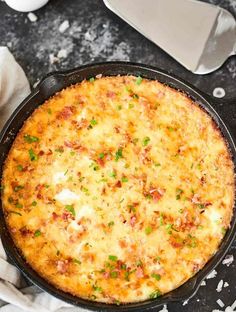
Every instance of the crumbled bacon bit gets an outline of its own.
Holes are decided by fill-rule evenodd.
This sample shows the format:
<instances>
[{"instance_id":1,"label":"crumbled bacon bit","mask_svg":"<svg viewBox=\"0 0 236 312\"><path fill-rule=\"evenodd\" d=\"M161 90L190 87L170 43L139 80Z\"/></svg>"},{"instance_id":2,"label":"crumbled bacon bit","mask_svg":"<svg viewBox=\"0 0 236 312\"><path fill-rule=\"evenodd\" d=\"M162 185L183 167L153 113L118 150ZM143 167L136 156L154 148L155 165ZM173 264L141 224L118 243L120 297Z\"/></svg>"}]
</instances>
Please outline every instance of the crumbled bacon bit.
<instances>
[{"instance_id":1,"label":"crumbled bacon bit","mask_svg":"<svg viewBox=\"0 0 236 312\"><path fill-rule=\"evenodd\" d=\"M53 212L52 215L53 220L55 220L60 216L55 212Z\"/></svg>"},{"instance_id":2,"label":"crumbled bacon bit","mask_svg":"<svg viewBox=\"0 0 236 312\"><path fill-rule=\"evenodd\" d=\"M104 159L99 158L95 160L97 161L96 162L102 167L104 167L105 163Z\"/></svg>"},{"instance_id":3,"label":"crumbled bacon bit","mask_svg":"<svg viewBox=\"0 0 236 312\"><path fill-rule=\"evenodd\" d=\"M67 140L65 140L64 143L65 146L76 150L76 151L80 153L83 152L87 151L87 148L80 145L81 144L77 141L72 142Z\"/></svg>"},{"instance_id":4,"label":"crumbled bacon bit","mask_svg":"<svg viewBox=\"0 0 236 312\"><path fill-rule=\"evenodd\" d=\"M116 133L120 133L120 127L119 126L115 126L114 129Z\"/></svg>"},{"instance_id":5,"label":"crumbled bacon bit","mask_svg":"<svg viewBox=\"0 0 236 312\"><path fill-rule=\"evenodd\" d=\"M76 128L76 129L80 130L80 129L88 127L89 123L86 119L82 118L80 121L72 120L71 122Z\"/></svg>"},{"instance_id":6,"label":"crumbled bacon bit","mask_svg":"<svg viewBox=\"0 0 236 312\"><path fill-rule=\"evenodd\" d=\"M34 171L34 168L32 166L28 165L25 167L24 167L22 171L25 172L27 171L30 172Z\"/></svg>"},{"instance_id":7,"label":"crumbled bacon bit","mask_svg":"<svg viewBox=\"0 0 236 312\"><path fill-rule=\"evenodd\" d=\"M35 188L36 191L41 191L44 187L44 185L42 184L38 184Z\"/></svg>"},{"instance_id":8,"label":"crumbled bacon bit","mask_svg":"<svg viewBox=\"0 0 236 312\"><path fill-rule=\"evenodd\" d=\"M62 273L62 274L67 272L69 265L69 261L67 260L58 260L57 262L56 260L56 265L58 272Z\"/></svg>"},{"instance_id":9,"label":"crumbled bacon bit","mask_svg":"<svg viewBox=\"0 0 236 312\"><path fill-rule=\"evenodd\" d=\"M200 202L200 196L198 194L194 194L192 198L192 202L195 204L199 204Z\"/></svg>"},{"instance_id":10,"label":"crumbled bacon bit","mask_svg":"<svg viewBox=\"0 0 236 312\"><path fill-rule=\"evenodd\" d=\"M123 248L127 247L127 242L124 240L119 240L119 244L121 248Z\"/></svg>"},{"instance_id":11,"label":"crumbled bacon bit","mask_svg":"<svg viewBox=\"0 0 236 312\"><path fill-rule=\"evenodd\" d=\"M149 193L152 197L154 201L154 202L158 202L163 196L165 192L165 189L159 188L153 188L149 190Z\"/></svg>"},{"instance_id":12,"label":"crumbled bacon bit","mask_svg":"<svg viewBox=\"0 0 236 312\"><path fill-rule=\"evenodd\" d=\"M40 150L38 155L41 156L45 155L44 154L44 151L42 150Z\"/></svg>"},{"instance_id":13,"label":"crumbled bacon bit","mask_svg":"<svg viewBox=\"0 0 236 312\"><path fill-rule=\"evenodd\" d=\"M76 108L73 106L68 106L64 107L62 111L57 114L57 118L66 120L70 118L76 111Z\"/></svg>"},{"instance_id":14,"label":"crumbled bacon bit","mask_svg":"<svg viewBox=\"0 0 236 312\"><path fill-rule=\"evenodd\" d=\"M106 279L108 279L110 275L109 272L108 273L107 271L103 273L103 277Z\"/></svg>"},{"instance_id":15,"label":"crumbled bacon bit","mask_svg":"<svg viewBox=\"0 0 236 312\"><path fill-rule=\"evenodd\" d=\"M108 98L114 98L116 95L116 93L112 91L108 91L107 94L106 94Z\"/></svg>"},{"instance_id":16,"label":"crumbled bacon bit","mask_svg":"<svg viewBox=\"0 0 236 312\"><path fill-rule=\"evenodd\" d=\"M131 217L130 220L130 224L133 228L134 227L137 220L136 216L135 215Z\"/></svg>"},{"instance_id":17,"label":"crumbled bacon bit","mask_svg":"<svg viewBox=\"0 0 236 312\"><path fill-rule=\"evenodd\" d=\"M113 186L120 188L122 187L122 184L120 180L118 180L116 184Z\"/></svg>"},{"instance_id":18,"label":"crumbled bacon bit","mask_svg":"<svg viewBox=\"0 0 236 312\"><path fill-rule=\"evenodd\" d=\"M50 148L46 154L47 156L48 154L48 156L53 154L53 153L51 149Z\"/></svg>"},{"instance_id":19,"label":"crumbled bacon bit","mask_svg":"<svg viewBox=\"0 0 236 312\"><path fill-rule=\"evenodd\" d=\"M193 263L193 268L192 269L194 273L199 271L200 267L201 266L197 263Z\"/></svg>"},{"instance_id":20,"label":"crumbled bacon bit","mask_svg":"<svg viewBox=\"0 0 236 312\"><path fill-rule=\"evenodd\" d=\"M138 266L136 270L136 274L137 278L143 278L144 277L144 273L142 267Z\"/></svg>"},{"instance_id":21,"label":"crumbled bacon bit","mask_svg":"<svg viewBox=\"0 0 236 312\"><path fill-rule=\"evenodd\" d=\"M163 98L165 96L165 92L161 90L158 90L157 95L158 98Z\"/></svg>"},{"instance_id":22,"label":"crumbled bacon bit","mask_svg":"<svg viewBox=\"0 0 236 312\"><path fill-rule=\"evenodd\" d=\"M151 149L151 146L146 147L144 150L143 149L139 155L139 157L140 161L144 164L146 164L152 160L150 159L152 158L148 157L148 153Z\"/></svg>"},{"instance_id":23,"label":"crumbled bacon bit","mask_svg":"<svg viewBox=\"0 0 236 312\"><path fill-rule=\"evenodd\" d=\"M67 212L63 212L62 216L61 214L62 219L66 221L67 220L70 218L74 219L73 215L69 212L65 211Z\"/></svg>"},{"instance_id":24,"label":"crumbled bacon bit","mask_svg":"<svg viewBox=\"0 0 236 312\"><path fill-rule=\"evenodd\" d=\"M19 230L22 236L26 236L33 233L32 232L32 231L26 228L27 227L23 227Z\"/></svg>"},{"instance_id":25,"label":"crumbled bacon bit","mask_svg":"<svg viewBox=\"0 0 236 312\"><path fill-rule=\"evenodd\" d=\"M178 248L183 247L183 244L179 242L177 242L173 240L171 240L170 243L174 248Z\"/></svg>"}]
</instances>

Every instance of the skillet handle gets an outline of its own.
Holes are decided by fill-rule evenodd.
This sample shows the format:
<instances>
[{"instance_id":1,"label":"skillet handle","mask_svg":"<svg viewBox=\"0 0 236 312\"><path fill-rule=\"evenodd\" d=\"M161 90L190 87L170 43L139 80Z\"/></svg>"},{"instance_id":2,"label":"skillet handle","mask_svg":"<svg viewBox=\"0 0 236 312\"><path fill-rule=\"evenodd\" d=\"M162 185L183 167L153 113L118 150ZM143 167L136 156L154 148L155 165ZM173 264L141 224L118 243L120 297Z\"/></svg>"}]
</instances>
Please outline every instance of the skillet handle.
<instances>
[{"instance_id":1,"label":"skillet handle","mask_svg":"<svg viewBox=\"0 0 236 312\"><path fill-rule=\"evenodd\" d=\"M221 98L216 98L212 96L205 94L205 97L211 104L212 102L213 106L219 115L230 131L230 132L236 142L236 98L227 99Z\"/></svg>"}]
</instances>

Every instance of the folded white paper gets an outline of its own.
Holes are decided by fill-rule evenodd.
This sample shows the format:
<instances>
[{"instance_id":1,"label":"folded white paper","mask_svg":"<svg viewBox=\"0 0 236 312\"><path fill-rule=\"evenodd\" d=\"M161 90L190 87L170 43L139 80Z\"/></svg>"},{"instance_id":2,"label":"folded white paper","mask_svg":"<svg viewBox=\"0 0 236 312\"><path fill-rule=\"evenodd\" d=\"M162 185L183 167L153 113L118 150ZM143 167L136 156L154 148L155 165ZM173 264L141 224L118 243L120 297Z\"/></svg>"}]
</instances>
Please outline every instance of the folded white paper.
<instances>
[{"instance_id":1,"label":"folded white paper","mask_svg":"<svg viewBox=\"0 0 236 312\"><path fill-rule=\"evenodd\" d=\"M47 312L51 311L64 312L83 312L87 310L76 308L42 291L38 288L34 286L22 288L22 285L25 285L24 281L20 273L12 264L8 263L6 255L0 239L0 312ZM30 89L28 81L22 69L6 47L0 47L0 130L13 111L30 92Z\"/></svg>"}]
</instances>

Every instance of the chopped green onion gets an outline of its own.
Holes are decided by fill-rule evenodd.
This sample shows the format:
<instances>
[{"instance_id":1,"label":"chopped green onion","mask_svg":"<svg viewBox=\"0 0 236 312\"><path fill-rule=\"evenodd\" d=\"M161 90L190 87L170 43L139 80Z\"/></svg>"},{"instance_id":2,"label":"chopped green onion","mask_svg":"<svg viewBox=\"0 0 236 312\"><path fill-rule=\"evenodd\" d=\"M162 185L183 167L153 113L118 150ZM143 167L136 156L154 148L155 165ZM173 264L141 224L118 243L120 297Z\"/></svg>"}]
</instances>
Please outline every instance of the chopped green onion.
<instances>
[{"instance_id":1,"label":"chopped green onion","mask_svg":"<svg viewBox=\"0 0 236 312\"><path fill-rule=\"evenodd\" d=\"M97 124L98 122L93 118L90 122L91 125L93 126Z\"/></svg>"},{"instance_id":2,"label":"chopped green onion","mask_svg":"<svg viewBox=\"0 0 236 312\"><path fill-rule=\"evenodd\" d=\"M204 209L205 207L205 205L200 203L196 205L198 206L197 207L200 209Z\"/></svg>"},{"instance_id":3,"label":"chopped green onion","mask_svg":"<svg viewBox=\"0 0 236 312\"><path fill-rule=\"evenodd\" d=\"M74 206L72 205L66 205L65 208L68 212L69 211L74 217L76 215L75 212Z\"/></svg>"},{"instance_id":4,"label":"chopped green onion","mask_svg":"<svg viewBox=\"0 0 236 312\"><path fill-rule=\"evenodd\" d=\"M39 140L39 138L34 136L31 136L27 134L25 135L24 136L24 140L28 143L32 143L40 141Z\"/></svg>"},{"instance_id":5,"label":"chopped green onion","mask_svg":"<svg viewBox=\"0 0 236 312\"><path fill-rule=\"evenodd\" d=\"M35 202L34 200L31 204L32 206L36 206L37 204L36 200Z\"/></svg>"},{"instance_id":6,"label":"chopped green onion","mask_svg":"<svg viewBox=\"0 0 236 312\"><path fill-rule=\"evenodd\" d=\"M118 306L121 304L119 300L116 299L114 303Z\"/></svg>"},{"instance_id":7,"label":"chopped green onion","mask_svg":"<svg viewBox=\"0 0 236 312\"><path fill-rule=\"evenodd\" d=\"M159 290L155 290L154 292L149 295L150 300L151 299L155 299L161 296L161 292Z\"/></svg>"},{"instance_id":8,"label":"chopped green onion","mask_svg":"<svg viewBox=\"0 0 236 312\"><path fill-rule=\"evenodd\" d=\"M47 111L50 116L52 114L52 110L49 108Z\"/></svg>"},{"instance_id":9,"label":"chopped green onion","mask_svg":"<svg viewBox=\"0 0 236 312\"><path fill-rule=\"evenodd\" d=\"M121 180L123 182L128 182L128 178L126 177L122 177Z\"/></svg>"},{"instance_id":10,"label":"chopped green onion","mask_svg":"<svg viewBox=\"0 0 236 312\"><path fill-rule=\"evenodd\" d=\"M139 98L138 94L134 94L132 95L133 99L139 99Z\"/></svg>"},{"instance_id":11,"label":"chopped green onion","mask_svg":"<svg viewBox=\"0 0 236 312\"><path fill-rule=\"evenodd\" d=\"M141 84L143 79L142 78L141 76L138 76L136 80L136 85L140 85Z\"/></svg>"},{"instance_id":12,"label":"chopped green onion","mask_svg":"<svg viewBox=\"0 0 236 312\"><path fill-rule=\"evenodd\" d=\"M100 159L103 159L105 155L104 153L100 153L99 156Z\"/></svg>"},{"instance_id":13,"label":"chopped green onion","mask_svg":"<svg viewBox=\"0 0 236 312\"><path fill-rule=\"evenodd\" d=\"M222 227L221 231L222 235L226 235L225 234L227 230L226 228Z\"/></svg>"},{"instance_id":14,"label":"chopped green onion","mask_svg":"<svg viewBox=\"0 0 236 312\"><path fill-rule=\"evenodd\" d=\"M152 277L156 279L158 282L161 278L161 275L160 274L152 273L151 276Z\"/></svg>"},{"instance_id":15,"label":"chopped green onion","mask_svg":"<svg viewBox=\"0 0 236 312\"><path fill-rule=\"evenodd\" d=\"M41 235L41 231L40 230L36 230L34 234L35 237L39 237Z\"/></svg>"},{"instance_id":16,"label":"chopped green onion","mask_svg":"<svg viewBox=\"0 0 236 312\"><path fill-rule=\"evenodd\" d=\"M111 273L110 271L110 276L113 278L117 278L118 276L118 272L114 271L112 271Z\"/></svg>"},{"instance_id":17,"label":"chopped green onion","mask_svg":"<svg viewBox=\"0 0 236 312\"><path fill-rule=\"evenodd\" d=\"M108 259L109 257L109 260L113 261L117 261L118 259L118 257L113 255L109 255Z\"/></svg>"},{"instance_id":18,"label":"chopped green onion","mask_svg":"<svg viewBox=\"0 0 236 312\"><path fill-rule=\"evenodd\" d=\"M110 227L114 225L114 221L110 221L108 224L109 228Z\"/></svg>"},{"instance_id":19,"label":"chopped green onion","mask_svg":"<svg viewBox=\"0 0 236 312\"><path fill-rule=\"evenodd\" d=\"M151 226L149 226L145 228L145 232L147 236L148 235L151 234L152 230L153 230Z\"/></svg>"},{"instance_id":20,"label":"chopped green onion","mask_svg":"<svg viewBox=\"0 0 236 312\"><path fill-rule=\"evenodd\" d=\"M102 292L102 288L97 286L98 285L94 285L92 286L95 291Z\"/></svg>"},{"instance_id":21,"label":"chopped green onion","mask_svg":"<svg viewBox=\"0 0 236 312\"><path fill-rule=\"evenodd\" d=\"M147 146L149 144L150 140L150 138L149 137L145 137L143 140L142 144L143 146Z\"/></svg>"},{"instance_id":22,"label":"chopped green onion","mask_svg":"<svg viewBox=\"0 0 236 312\"><path fill-rule=\"evenodd\" d=\"M176 200L179 200L181 197L182 192L183 194L183 190L178 188L176 190Z\"/></svg>"},{"instance_id":23,"label":"chopped green onion","mask_svg":"<svg viewBox=\"0 0 236 312\"><path fill-rule=\"evenodd\" d=\"M21 185L18 185L14 187L14 191L17 192L20 190L21 190L25 187Z\"/></svg>"},{"instance_id":24,"label":"chopped green onion","mask_svg":"<svg viewBox=\"0 0 236 312\"><path fill-rule=\"evenodd\" d=\"M116 172L113 172L109 173L109 176L115 178L116 178Z\"/></svg>"},{"instance_id":25,"label":"chopped green onion","mask_svg":"<svg viewBox=\"0 0 236 312\"><path fill-rule=\"evenodd\" d=\"M140 260L138 261L137 261L136 265L139 267L143 266L143 264L141 260Z\"/></svg>"},{"instance_id":26,"label":"chopped green onion","mask_svg":"<svg viewBox=\"0 0 236 312\"><path fill-rule=\"evenodd\" d=\"M59 147L54 150L59 153L63 153L64 151L65 150L61 147Z\"/></svg>"},{"instance_id":27,"label":"chopped green onion","mask_svg":"<svg viewBox=\"0 0 236 312\"><path fill-rule=\"evenodd\" d=\"M122 148L119 148L116 153L115 156L115 161L117 161L124 156L122 155L123 151Z\"/></svg>"},{"instance_id":28,"label":"chopped green onion","mask_svg":"<svg viewBox=\"0 0 236 312\"><path fill-rule=\"evenodd\" d=\"M17 164L17 169L18 171L22 171L23 170L23 166L19 164L18 166Z\"/></svg>"},{"instance_id":29,"label":"chopped green onion","mask_svg":"<svg viewBox=\"0 0 236 312\"><path fill-rule=\"evenodd\" d=\"M22 216L22 214L18 212L14 211L9 211L9 213L12 213L17 215Z\"/></svg>"},{"instance_id":30,"label":"chopped green onion","mask_svg":"<svg viewBox=\"0 0 236 312\"><path fill-rule=\"evenodd\" d=\"M94 76L93 78L92 76L89 80L89 82L93 83L95 80Z\"/></svg>"},{"instance_id":31,"label":"chopped green onion","mask_svg":"<svg viewBox=\"0 0 236 312\"><path fill-rule=\"evenodd\" d=\"M77 264L81 264L81 261L75 258L73 258L73 262Z\"/></svg>"},{"instance_id":32,"label":"chopped green onion","mask_svg":"<svg viewBox=\"0 0 236 312\"><path fill-rule=\"evenodd\" d=\"M18 209L23 208L23 205L19 203L16 203L15 207L16 205L16 208L20 208Z\"/></svg>"},{"instance_id":33,"label":"chopped green onion","mask_svg":"<svg viewBox=\"0 0 236 312\"><path fill-rule=\"evenodd\" d=\"M38 159L38 157L34 152L32 148L27 152L29 152L29 156L31 161L37 161Z\"/></svg>"}]
</instances>

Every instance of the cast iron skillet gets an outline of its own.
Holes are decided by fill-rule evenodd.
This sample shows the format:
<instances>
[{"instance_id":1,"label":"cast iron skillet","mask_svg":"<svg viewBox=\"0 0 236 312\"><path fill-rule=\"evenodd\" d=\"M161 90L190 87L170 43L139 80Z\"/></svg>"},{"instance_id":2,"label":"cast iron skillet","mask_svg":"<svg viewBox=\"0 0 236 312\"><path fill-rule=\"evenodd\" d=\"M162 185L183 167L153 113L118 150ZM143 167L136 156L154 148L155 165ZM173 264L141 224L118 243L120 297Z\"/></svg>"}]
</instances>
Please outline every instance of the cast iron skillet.
<instances>
[{"instance_id":1,"label":"cast iron skillet","mask_svg":"<svg viewBox=\"0 0 236 312\"><path fill-rule=\"evenodd\" d=\"M236 165L236 151L233 139L222 120L216 112L211 106L207 97L190 85L162 71L155 68L139 64L120 62L113 62L111 63L103 63L83 66L76 69L63 72L56 72L48 75L32 92L21 104L15 111L10 118L3 129L0 136L0 174L2 171L3 164L10 148L18 132L21 128L24 122L39 105L57 92L66 87L99 74L106 76L127 75L131 74L136 76L140 75L149 79L155 79L161 82L184 92L199 104L214 120L220 129L226 141L231 152L234 163ZM27 264L15 246L13 241L8 231L4 218L0 201L0 220L1 236L3 244L9 258L29 280L42 289L58 298L75 305L92 310L107 311L149 311L167 302L185 300L193 296L197 291L201 282L222 259L233 241L236 230L236 210L234 205L234 212L230 228L227 232L222 242L218 251L202 270L180 287L154 300L148 300L144 302L130 304L117 306L117 305L98 303L76 297L57 289L42 278Z\"/></svg>"}]
</instances>

